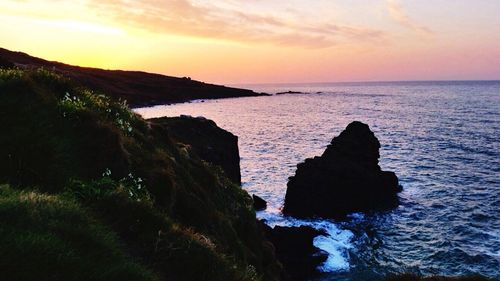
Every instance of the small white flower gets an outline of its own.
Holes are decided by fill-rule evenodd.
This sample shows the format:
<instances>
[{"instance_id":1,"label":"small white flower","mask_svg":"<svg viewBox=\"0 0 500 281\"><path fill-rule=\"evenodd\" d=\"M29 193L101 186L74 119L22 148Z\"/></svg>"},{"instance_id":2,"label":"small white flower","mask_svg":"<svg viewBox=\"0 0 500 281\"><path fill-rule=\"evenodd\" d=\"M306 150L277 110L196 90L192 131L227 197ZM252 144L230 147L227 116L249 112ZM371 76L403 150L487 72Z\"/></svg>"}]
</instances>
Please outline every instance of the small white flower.
<instances>
[{"instance_id":1,"label":"small white flower","mask_svg":"<svg viewBox=\"0 0 500 281\"><path fill-rule=\"evenodd\" d=\"M109 176L111 175L111 171L108 167L102 175L103 177L108 176Z\"/></svg>"}]
</instances>

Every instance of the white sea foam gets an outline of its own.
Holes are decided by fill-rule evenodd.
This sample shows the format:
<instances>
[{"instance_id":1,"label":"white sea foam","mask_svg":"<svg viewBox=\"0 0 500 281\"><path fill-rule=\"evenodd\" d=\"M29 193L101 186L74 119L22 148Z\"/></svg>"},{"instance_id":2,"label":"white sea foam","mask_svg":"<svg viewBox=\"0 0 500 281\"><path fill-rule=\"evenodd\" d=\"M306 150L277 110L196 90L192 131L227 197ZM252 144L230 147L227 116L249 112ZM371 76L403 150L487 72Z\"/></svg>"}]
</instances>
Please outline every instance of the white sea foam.
<instances>
[{"instance_id":1,"label":"white sea foam","mask_svg":"<svg viewBox=\"0 0 500 281\"><path fill-rule=\"evenodd\" d=\"M288 220L281 215L280 209L284 203L288 178L295 174L297 164L310 157L321 155L333 137L338 135L351 121L358 120L368 123L381 142L380 163L382 169L396 172L405 190L399 194L402 205L393 211L367 215L352 214L345 223L334 224L340 231L328 230L329 235L317 238L313 243L328 252L331 258L320 269L326 271L350 269L344 273L333 272L324 275L326 280L335 280L345 276L349 279L373 279L372 273L393 272L418 264L420 271L449 275L474 272L500 279L497 268L500 260L498 221L494 215L498 210L499 187L498 178L499 140L498 135L500 82L407 82L385 83L282 85L252 86L254 91L271 93L291 90L314 93L321 91L321 95L291 95L215 100L139 109L135 110L147 118L185 114L196 116L202 115L213 120L221 127L237 135L240 151L243 188L251 194L255 194L267 201L268 209L258 216L267 220L269 225L310 225L316 228L328 228L319 221L309 222ZM454 253L437 242L444 238L468 251ZM357 234L349 240L349 232L345 226ZM443 255L430 256L429 253L442 251ZM366 267L371 275L364 278Z\"/></svg>"},{"instance_id":2,"label":"white sea foam","mask_svg":"<svg viewBox=\"0 0 500 281\"><path fill-rule=\"evenodd\" d=\"M353 233L348 230L341 229L331 222L325 222L320 224L321 229L325 230L328 234L327 236L317 236L314 240L314 246L328 253L328 259L319 267L319 271L326 272L345 271L350 269L348 249L352 248L351 241L353 237Z\"/></svg>"},{"instance_id":3,"label":"white sea foam","mask_svg":"<svg viewBox=\"0 0 500 281\"><path fill-rule=\"evenodd\" d=\"M301 220L282 216L277 209L272 212L268 211L258 212L258 218L265 219L267 224L272 227L279 226L297 227L304 226L308 226L318 230L321 230L327 233L327 235L321 235L314 238L313 245L328 254L328 258L318 269L323 272L333 272L346 271L350 269L348 249L352 248L351 241L353 237L353 233L350 231L342 228L333 222L325 220Z\"/></svg>"}]
</instances>

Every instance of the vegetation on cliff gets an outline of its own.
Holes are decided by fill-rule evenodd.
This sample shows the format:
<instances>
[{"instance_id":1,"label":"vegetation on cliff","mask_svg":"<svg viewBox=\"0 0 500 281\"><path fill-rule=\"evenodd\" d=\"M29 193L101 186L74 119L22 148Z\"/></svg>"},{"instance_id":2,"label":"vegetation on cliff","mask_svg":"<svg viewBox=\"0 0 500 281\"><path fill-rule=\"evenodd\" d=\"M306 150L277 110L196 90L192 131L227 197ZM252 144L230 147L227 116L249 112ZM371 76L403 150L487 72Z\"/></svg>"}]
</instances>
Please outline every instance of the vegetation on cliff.
<instances>
[{"instance_id":1,"label":"vegetation on cliff","mask_svg":"<svg viewBox=\"0 0 500 281\"><path fill-rule=\"evenodd\" d=\"M196 99L210 99L253 96L264 95L247 89L242 89L206 83L194 80L188 77L175 77L152 73L136 71L110 70L76 66L64 64L59 62L49 61L20 52L14 52L0 47L0 67L12 67L16 66L26 69L45 68L69 78L74 82L93 90L105 92L108 95L116 99L120 98L125 99L134 107L146 106L156 104L163 104L184 102Z\"/></svg>"},{"instance_id":2,"label":"vegetation on cliff","mask_svg":"<svg viewBox=\"0 0 500 281\"><path fill-rule=\"evenodd\" d=\"M125 102L117 102L79 86L57 74L42 69L34 70L2 69L0 73L0 116L2 133L0 137L0 182L5 184L0 189L0 248L2 252L0 266L4 280L154 280L280 280L281 268L274 257L271 244L265 240L257 225L251 199L246 192L228 178L220 167L201 159L190 147L171 138L168 127L157 120L147 122L129 110Z\"/></svg>"}]
</instances>

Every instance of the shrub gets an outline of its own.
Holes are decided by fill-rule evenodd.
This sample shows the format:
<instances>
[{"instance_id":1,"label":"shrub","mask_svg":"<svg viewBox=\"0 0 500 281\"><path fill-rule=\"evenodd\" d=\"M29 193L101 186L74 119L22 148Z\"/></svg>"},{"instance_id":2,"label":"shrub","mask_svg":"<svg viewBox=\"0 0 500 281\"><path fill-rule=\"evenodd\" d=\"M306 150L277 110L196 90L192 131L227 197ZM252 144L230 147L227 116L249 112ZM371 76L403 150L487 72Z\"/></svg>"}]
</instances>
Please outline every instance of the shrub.
<instances>
[{"instance_id":1,"label":"shrub","mask_svg":"<svg viewBox=\"0 0 500 281\"><path fill-rule=\"evenodd\" d=\"M133 124L137 123L138 117L128 107L126 101L112 102L110 98L104 95L97 94L87 89L80 88L75 90L73 94L66 92L59 102L59 106L62 113L63 117L68 118L77 119L80 113L86 111L95 113L103 117L112 122L121 129L123 133L130 135L133 130Z\"/></svg>"},{"instance_id":2,"label":"shrub","mask_svg":"<svg viewBox=\"0 0 500 281\"><path fill-rule=\"evenodd\" d=\"M73 180L67 185L66 190L67 193L83 201L88 201L97 200L113 192L121 192L126 193L129 199L137 201L144 201L148 202L151 201L151 197L144 184L142 178L136 177L130 172L127 177L125 177L119 180L116 180L111 177L111 172L108 168L103 174L102 178L88 182L77 180Z\"/></svg>"},{"instance_id":3,"label":"shrub","mask_svg":"<svg viewBox=\"0 0 500 281\"><path fill-rule=\"evenodd\" d=\"M6 69L0 68L0 86L4 86L8 83L15 83L16 81L20 81L23 76L24 76L24 72L22 70L16 69Z\"/></svg>"}]
</instances>

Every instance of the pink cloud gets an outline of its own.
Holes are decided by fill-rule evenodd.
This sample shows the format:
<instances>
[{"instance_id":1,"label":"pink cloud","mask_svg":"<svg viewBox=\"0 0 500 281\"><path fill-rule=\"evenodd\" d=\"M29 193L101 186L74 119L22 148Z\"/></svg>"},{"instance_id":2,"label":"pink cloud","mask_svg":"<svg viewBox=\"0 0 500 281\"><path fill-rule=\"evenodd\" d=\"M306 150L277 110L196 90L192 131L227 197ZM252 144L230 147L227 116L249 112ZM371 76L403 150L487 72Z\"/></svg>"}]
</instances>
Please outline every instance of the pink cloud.
<instances>
[{"instance_id":1,"label":"pink cloud","mask_svg":"<svg viewBox=\"0 0 500 281\"><path fill-rule=\"evenodd\" d=\"M379 42L385 40L386 35L383 31L371 28L355 26L350 26L333 24L328 21L311 23L304 19L292 19L271 15L262 15L242 10L235 10L222 8L215 6L203 6L187 0L89 0L88 5L92 8L107 16L124 23L156 32L227 40L243 42L260 42L278 45L287 45L311 48L322 48L334 46L341 41L352 40L358 41Z\"/></svg>"},{"instance_id":2,"label":"pink cloud","mask_svg":"<svg viewBox=\"0 0 500 281\"><path fill-rule=\"evenodd\" d=\"M398 1L399 0L387 0L387 7L390 14L393 19L400 24L406 28L410 29L422 35L430 35L434 32L429 28L425 26L416 23L408 16L406 12Z\"/></svg>"}]
</instances>

